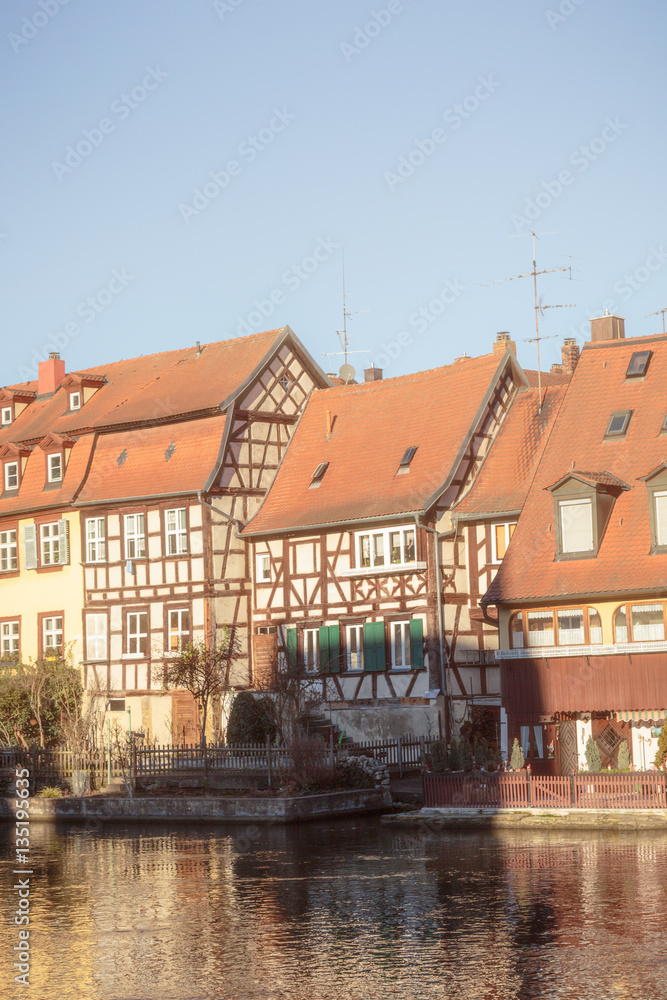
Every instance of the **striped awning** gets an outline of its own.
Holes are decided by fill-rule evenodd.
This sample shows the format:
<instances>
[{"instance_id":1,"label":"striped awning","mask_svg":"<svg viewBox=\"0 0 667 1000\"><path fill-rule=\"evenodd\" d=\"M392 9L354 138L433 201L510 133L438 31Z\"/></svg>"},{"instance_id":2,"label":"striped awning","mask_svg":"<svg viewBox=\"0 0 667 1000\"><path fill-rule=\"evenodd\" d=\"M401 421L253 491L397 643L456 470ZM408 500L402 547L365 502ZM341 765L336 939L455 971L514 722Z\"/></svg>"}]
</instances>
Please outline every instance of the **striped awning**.
<instances>
[{"instance_id":1,"label":"striped awning","mask_svg":"<svg viewBox=\"0 0 667 1000\"><path fill-rule=\"evenodd\" d=\"M667 710L651 710L646 709L642 710L623 710L615 711L613 715L616 721L649 721L662 722L667 714Z\"/></svg>"}]
</instances>

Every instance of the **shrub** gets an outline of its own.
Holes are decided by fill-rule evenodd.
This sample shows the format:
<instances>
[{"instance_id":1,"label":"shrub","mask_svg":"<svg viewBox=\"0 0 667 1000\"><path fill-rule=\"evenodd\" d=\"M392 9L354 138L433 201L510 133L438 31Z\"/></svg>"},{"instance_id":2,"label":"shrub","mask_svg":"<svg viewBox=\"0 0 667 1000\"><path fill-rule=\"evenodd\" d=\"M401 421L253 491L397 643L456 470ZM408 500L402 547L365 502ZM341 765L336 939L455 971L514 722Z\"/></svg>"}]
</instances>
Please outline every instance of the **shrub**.
<instances>
[{"instance_id":1,"label":"shrub","mask_svg":"<svg viewBox=\"0 0 667 1000\"><path fill-rule=\"evenodd\" d=\"M272 741L275 737L275 727L271 721L270 708L266 698L258 699L249 691L242 691L237 694L232 705L226 733L226 741L228 745L265 744L269 737Z\"/></svg>"},{"instance_id":2,"label":"shrub","mask_svg":"<svg viewBox=\"0 0 667 1000\"><path fill-rule=\"evenodd\" d=\"M376 763L372 758L364 757L350 757L343 760L339 768L340 783L347 788L374 788L378 782L376 776L381 770L384 775L386 768Z\"/></svg>"},{"instance_id":3,"label":"shrub","mask_svg":"<svg viewBox=\"0 0 667 1000\"><path fill-rule=\"evenodd\" d=\"M473 749L469 741L464 739L460 741L459 750L460 767L464 771L471 771L473 767Z\"/></svg>"},{"instance_id":4,"label":"shrub","mask_svg":"<svg viewBox=\"0 0 667 1000\"><path fill-rule=\"evenodd\" d=\"M449 756L447 752L446 744L444 740L440 740L431 744L430 750L431 762L433 771L438 772L442 772L447 770L449 766Z\"/></svg>"},{"instance_id":5,"label":"shrub","mask_svg":"<svg viewBox=\"0 0 667 1000\"><path fill-rule=\"evenodd\" d=\"M667 762L667 722L662 728L658 741L658 750L654 762L656 767L663 767Z\"/></svg>"},{"instance_id":6,"label":"shrub","mask_svg":"<svg viewBox=\"0 0 667 1000\"><path fill-rule=\"evenodd\" d=\"M37 792L35 797L46 798L57 798L62 797L63 793L62 789L56 786L48 786L43 788L38 792Z\"/></svg>"},{"instance_id":7,"label":"shrub","mask_svg":"<svg viewBox=\"0 0 667 1000\"><path fill-rule=\"evenodd\" d=\"M510 762L510 767L512 771L517 771L522 769L525 763L523 751L519 742L518 738L515 737L513 744Z\"/></svg>"},{"instance_id":8,"label":"shrub","mask_svg":"<svg viewBox=\"0 0 667 1000\"><path fill-rule=\"evenodd\" d=\"M299 788L305 791L335 785L338 780L338 774L335 768L331 766L328 752L321 739L310 736L296 736L289 745L289 755L291 759L290 779Z\"/></svg>"},{"instance_id":9,"label":"shrub","mask_svg":"<svg viewBox=\"0 0 667 1000\"><path fill-rule=\"evenodd\" d=\"M624 740L621 744L618 751L618 770L627 770L630 766L630 754L627 741Z\"/></svg>"},{"instance_id":10,"label":"shrub","mask_svg":"<svg viewBox=\"0 0 667 1000\"><path fill-rule=\"evenodd\" d=\"M480 736L474 738L473 748L475 761L477 765L488 771L496 771L498 764L494 747L486 738Z\"/></svg>"},{"instance_id":11,"label":"shrub","mask_svg":"<svg viewBox=\"0 0 667 1000\"><path fill-rule=\"evenodd\" d=\"M586 745L585 750L588 772L599 772L601 769L601 758L599 749L596 742L591 735L589 736Z\"/></svg>"}]
</instances>

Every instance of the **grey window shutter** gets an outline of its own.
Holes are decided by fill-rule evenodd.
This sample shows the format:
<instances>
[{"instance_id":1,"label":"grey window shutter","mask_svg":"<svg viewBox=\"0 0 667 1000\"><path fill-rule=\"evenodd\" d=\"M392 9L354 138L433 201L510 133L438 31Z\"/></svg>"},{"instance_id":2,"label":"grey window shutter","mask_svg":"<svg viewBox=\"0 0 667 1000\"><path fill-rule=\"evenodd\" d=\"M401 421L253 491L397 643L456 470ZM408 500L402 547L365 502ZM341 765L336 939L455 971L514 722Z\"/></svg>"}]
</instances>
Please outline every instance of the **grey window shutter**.
<instances>
[{"instance_id":1,"label":"grey window shutter","mask_svg":"<svg viewBox=\"0 0 667 1000\"><path fill-rule=\"evenodd\" d=\"M58 522L58 537L59 553L58 564L62 565L70 563L69 562L68 529L68 524L67 520L63 519Z\"/></svg>"},{"instance_id":2,"label":"grey window shutter","mask_svg":"<svg viewBox=\"0 0 667 1000\"><path fill-rule=\"evenodd\" d=\"M24 567L27 569L36 569L38 564L37 559L37 528L35 524L23 525L24 561Z\"/></svg>"}]
</instances>

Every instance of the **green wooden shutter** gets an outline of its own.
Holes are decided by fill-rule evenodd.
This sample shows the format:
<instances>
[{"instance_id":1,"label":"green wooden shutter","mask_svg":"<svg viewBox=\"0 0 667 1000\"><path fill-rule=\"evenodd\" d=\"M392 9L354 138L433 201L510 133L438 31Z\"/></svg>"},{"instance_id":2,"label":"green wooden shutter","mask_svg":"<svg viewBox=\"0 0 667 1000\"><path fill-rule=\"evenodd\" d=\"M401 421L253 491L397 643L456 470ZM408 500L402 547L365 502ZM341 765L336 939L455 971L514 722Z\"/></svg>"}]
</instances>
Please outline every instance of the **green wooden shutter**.
<instances>
[{"instance_id":1,"label":"green wooden shutter","mask_svg":"<svg viewBox=\"0 0 667 1000\"><path fill-rule=\"evenodd\" d=\"M297 630L294 628L288 628L286 631L286 645L288 664L291 668L296 668L297 664Z\"/></svg>"},{"instance_id":2,"label":"green wooden shutter","mask_svg":"<svg viewBox=\"0 0 667 1000\"><path fill-rule=\"evenodd\" d=\"M24 569L36 569L38 564L37 555L37 528L35 524L23 525L24 561Z\"/></svg>"},{"instance_id":3,"label":"green wooden shutter","mask_svg":"<svg viewBox=\"0 0 667 1000\"><path fill-rule=\"evenodd\" d=\"M338 625L332 626L322 626L319 630L319 639L320 673L340 673L340 629Z\"/></svg>"},{"instance_id":4,"label":"green wooden shutter","mask_svg":"<svg viewBox=\"0 0 667 1000\"><path fill-rule=\"evenodd\" d=\"M385 629L384 622L366 622L364 625L364 667L365 671L373 671L380 672L386 670L385 639Z\"/></svg>"},{"instance_id":5,"label":"green wooden shutter","mask_svg":"<svg viewBox=\"0 0 667 1000\"><path fill-rule=\"evenodd\" d=\"M421 618L415 618L410 621L411 653L411 665L412 669L423 669L424 665L423 646L423 622Z\"/></svg>"}]
</instances>

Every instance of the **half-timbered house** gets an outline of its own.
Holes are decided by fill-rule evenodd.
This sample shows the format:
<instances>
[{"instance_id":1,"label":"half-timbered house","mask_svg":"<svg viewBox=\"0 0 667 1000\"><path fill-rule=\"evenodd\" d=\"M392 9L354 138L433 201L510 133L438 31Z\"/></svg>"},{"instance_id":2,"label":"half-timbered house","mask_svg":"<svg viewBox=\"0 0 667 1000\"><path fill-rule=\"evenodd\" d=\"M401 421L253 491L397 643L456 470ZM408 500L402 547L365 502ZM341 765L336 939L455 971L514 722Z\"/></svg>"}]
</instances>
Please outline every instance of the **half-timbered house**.
<instances>
[{"instance_id":1,"label":"half-timbered house","mask_svg":"<svg viewBox=\"0 0 667 1000\"><path fill-rule=\"evenodd\" d=\"M0 501L0 640L5 658L24 659L67 649L82 666L86 687L124 724L128 713L132 726L160 739L194 738L198 719L192 698L184 691L163 696L152 666L193 638L215 637L224 626L232 629L239 653L230 666L235 686L251 684L247 634L251 615L251 581L245 544L237 530L253 513L273 477L310 391L331 384L288 327L244 338L147 356L66 375L64 361L55 355L39 366L39 381L1 390L0 456L4 487Z\"/></svg>"},{"instance_id":2,"label":"half-timbered house","mask_svg":"<svg viewBox=\"0 0 667 1000\"><path fill-rule=\"evenodd\" d=\"M338 729L354 737L450 733L450 707L446 697L453 675L466 685L454 662L455 650L474 651L475 694L484 687L499 700L495 668L480 662L495 643L469 615L470 590L464 540L457 533L450 514L454 505L469 489L518 392L528 384L512 350L501 340L492 354L477 358L463 357L443 368L385 380L369 369L368 382L315 392L306 406L266 498L240 534L253 541L253 650L257 680L289 660L322 681L322 702Z\"/></svg>"},{"instance_id":3,"label":"half-timbered house","mask_svg":"<svg viewBox=\"0 0 667 1000\"><path fill-rule=\"evenodd\" d=\"M498 609L500 639L496 657L501 667L503 704L507 710L510 740L518 737L528 757L564 773L586 765L585 750L589 736L597 743L604 766L617 764L620 744L626 740L636 767L649 766L655 755L657 730L664 724L667 702L667 472L667 404L663 390L667 380L667 336L625 339L623 319L607 315L591 321L592 339L585 346L557 414L509 549L482 603L489 614Z\"/></svg>"}]
</instances>

